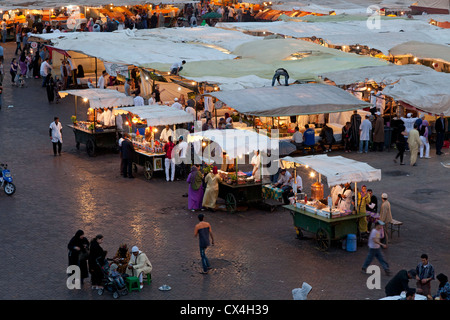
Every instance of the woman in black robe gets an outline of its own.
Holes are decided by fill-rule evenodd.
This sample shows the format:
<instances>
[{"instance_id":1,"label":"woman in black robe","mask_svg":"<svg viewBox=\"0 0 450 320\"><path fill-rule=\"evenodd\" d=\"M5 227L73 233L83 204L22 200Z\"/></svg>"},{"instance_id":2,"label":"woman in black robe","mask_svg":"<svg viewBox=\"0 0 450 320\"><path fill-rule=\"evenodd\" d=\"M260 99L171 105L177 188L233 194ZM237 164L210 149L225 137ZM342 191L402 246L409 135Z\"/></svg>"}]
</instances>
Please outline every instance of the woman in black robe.
<instances>
[{"instance_id":1,"label":"woman in black robe","mask_svg":"<svg viewBox=\"0 0 450 320\"><path fill-rule=\"evenodd\" d=\"M358 150L359 146L359 142L360 132L359 133L361 122L361 116L357 113L356 109L351 117L351 121L350 119L351 125L350 129L351 133L351 146L353 150Z\"/></svg>"},{"instance_id":2,"label":"woman in black robe","mask_svg":"<svg viewBox=\"0 0 450 320\"><path fill-rule=\"evenodd\" d=\"M36 79L40 77L40 62L39 64L40 59L39 50L37 50L32 62L33 76Z\"/></svg>"},{"instance_id":3,"label":"woman in black robe","mask_svg":"<svg viewBox=\"0 0 450 320\"><path fill-rule=\"evenodd\" d=\"M69 242L67 247L68 247L68 260L69 265L76 265L80 267L81 277L81 283L83 283L83 280L89 276L88 271L88 267L87 262L89 251L89 243L88 239L84 236L84 232L82 230L78 230L74 236Z\"/></svg>"},{"instance_id":4,"label":"woman in black robe","mask_svg":"<svg viewBox=\"0 0 450 320\"><path fill-rule=\"evenodd\" d=\"M90 250L88 262L89 264L89 271L91 274L91 281L93 289L98 289L103 288L103 274L100 266L98 264L103 265L104 261L105 261L107 252L103 250L100 245L103 241L103 235L97 235L90 243Z\"/></svg>"},{"instance_id":5,"label":"woman in black robe","mask_svg":"<svg viewBox=\"0 0 450 320\"><path fill-rule=\"evenodd\" d=\"M53 102L55 97L55 82L52 76L50 74L49 80L46 86L47 95L49 103Z\"/></svg>"}]
</instances>

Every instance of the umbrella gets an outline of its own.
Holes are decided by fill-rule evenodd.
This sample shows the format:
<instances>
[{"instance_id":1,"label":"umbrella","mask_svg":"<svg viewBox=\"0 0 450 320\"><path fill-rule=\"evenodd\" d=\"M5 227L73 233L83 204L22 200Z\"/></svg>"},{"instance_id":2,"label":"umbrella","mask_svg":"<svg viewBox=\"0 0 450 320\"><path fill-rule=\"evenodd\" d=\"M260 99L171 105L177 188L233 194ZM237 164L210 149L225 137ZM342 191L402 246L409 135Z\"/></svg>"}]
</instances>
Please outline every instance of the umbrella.
<instances>
[{"instance_id":1,"label":"umbrella","mask_svg":"<svg viewBox=\"0 0 450 320\"><path fill-rule=\"evenodd\" d=\"M222 15L216 12L209 12L205 14L202 17L202 19L218 19L222 18Z\"/></svg>"},{"instance_id":2,"label":"umbrella","mask_svg":"<svg viewBox=\"0 0 450 320\"><path fill-rule=\"evenodd\" d=\"M281 140L279 143L279 156L283 156L288 155L292 153L297 150L296 146L290 142Z\"/></svg>"}]
</instances>

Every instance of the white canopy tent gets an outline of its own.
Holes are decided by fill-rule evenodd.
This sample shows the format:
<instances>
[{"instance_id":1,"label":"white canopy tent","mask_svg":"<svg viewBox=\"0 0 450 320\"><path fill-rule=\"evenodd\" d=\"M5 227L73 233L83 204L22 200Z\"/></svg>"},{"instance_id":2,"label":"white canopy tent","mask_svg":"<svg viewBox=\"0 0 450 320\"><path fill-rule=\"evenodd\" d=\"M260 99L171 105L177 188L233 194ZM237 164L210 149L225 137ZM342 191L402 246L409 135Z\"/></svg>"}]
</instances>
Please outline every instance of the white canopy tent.
<instances>
[{"instance_id":1,"label":"white canopy tent","mask_svg":"<svg viewBox=\"0 0 450 320\"><path fill-rule=\"evenodd\" d=\"M216 98L242 114L267 117L319 114L326 113L340 112L360 109L370 105L366 102L358 99L349 93L335 86L315 83L309 83L295 85L271 87L253 88L238 90L206 93Z\"/></svg>"},{"instance_id":2,"label":"white canopy tent","mask_svg":"<svg viewBox=\"0 0 450 320\"><path fill-rule=\"evenodd\" d=\"M339 156L330 157L327 155L314 155L310 156L292 157L288 156L281 159L282 167L291 167L293 163L304 165L309 167L327 178L327 183L329 187L341 184L363 182L363 181L372 182L381 180L381 169L376 169L365 163Z\"/></svg>"},{"instance_id":3,"label":"white canopy tent","mask_svg":"<svg viewBox=\"0 0 450 320\"><path fill-rule=\"evenodd\" d=\"M111 32L81 32L50 34L33 34L32 36L46 40L50 40L55 48L67 51L76 51L108 62L132 65L139 67L151 67L156 63L170 64L167 71L174 62L185 60L189 62L196 61L234 59L235 55L229 54L229 50L232 50L239 45L246 42L256 40L251 36L235 31L206 27L198 27L196 28L160 28L139 30L135 29L129 29Z\"/></svg>"},{"instance_id":4,"label":"white canopy tent","mask_svg":"<svg viewBox=\"0 0 450 320\"><path fill-rule=\"evenodd\" d=\"M134 104L133 97L127 96L123 93L116 90L106 89L96 89L89 89L71 90L59 91L59 95L63 98L68 95L72 95L83 98L88 100L91 108L95 109L102 108L116 107L121 106L129 106Z\"/></svg>"},{"instance_id":5,"label":"white canopy tent","mask_svg":"<svg viewBox=\"0 0 450 320\"><path fill-rule=\"evenodd\" d=\"M131 113L137 115L138 117L147 121L147 126L156 127L154 126L172 125L177 124L194 122L194 115L181 110L174 107L170 107L163 105L146 105L144 106L126 107L114 109L115 114Z\"/></svg>"},{"instance_id":6,"label":"white canopy tent","mask_svg":"<svg viewBox=\"0 0 450 320\"><path fill-rule=\"evenodd\" d=\"M403 102L419 110L436 115L442 113L446 116L450 116L450 74L442 72L438 72L428 67L420 65L389 65L391 66L371 67L367 67L350 70L343 72L334 72L322 74L322 77L330 79L338 85L347 85L366 81L374 81L379 84L385 84L382 94L389 96L398 101Z\"/></svg>"},{"instance_id":7,"label":"white canopy tent","mask_svg":"<svg viewBox=\"0 0 450 320\"><path fill-rule=\"evenodd\" d=\"M277 34L299 38L312 38L310 37L322 38L326 43L338 46L365 45L369 47L380 51L385 55L389 55L389 49L399 44L409 41L420 41L445 45L449 42L450 36L450 29L443 29L429 24L428 21L420 19L401 19L380 20L379 26L374 20L362 19L346 21L328 22L312 22L290 21L262 22L228 23L218 23L216 27L232 30L238 30L244 32L264 32Z\"/></svg>"},{"instance_id":8,"label":"white canopy tent","mask_svg":"<svg viewBox=\"0 0 450 320\"><path fill-rule=\"evenodd\" d=\"M450 47L447 45L436 44L432 43L428 43L417 41L409 41L395 46L389 50L389 53L394 56L410 56L415 57L419 59L431 60L436 61L441 61L445 63L450 63Z\"/></svg>"},{"instance_id":9,"label":"white canopy tent","mask_svg":"<svg viewBox=\"0 0 450 320\"><path fill-rule=\"evenodd\" d=\"M230 158L240 158L257 150L262 151L270 150L274 151L279 149L279 142L270 138L266 135L263 135L256 132L247 130L229 129L218 130L218 129L205 130L207 131L196 132L189 135L188 142L191 142L201 140L208 140L217 143L221 150L227 153ZM216 153L216 157L222 159L222 152Z\"/></svg>"}]
</instances>

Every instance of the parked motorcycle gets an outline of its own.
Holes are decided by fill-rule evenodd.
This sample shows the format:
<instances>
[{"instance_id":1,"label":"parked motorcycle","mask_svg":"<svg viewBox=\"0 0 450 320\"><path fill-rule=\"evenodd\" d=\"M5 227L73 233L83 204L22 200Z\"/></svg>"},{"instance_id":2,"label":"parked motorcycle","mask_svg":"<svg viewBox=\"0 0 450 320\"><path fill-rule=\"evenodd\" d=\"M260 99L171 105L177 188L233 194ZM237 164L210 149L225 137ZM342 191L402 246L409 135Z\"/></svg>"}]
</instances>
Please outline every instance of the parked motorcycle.
<instances>
[{"instance_id":1,"label":"parked motorcycle","mask_svg":"<svg viewBox=\"0 0 450 320\"><path fill-rule=\"evenodd\" d=\"M5 193L10 196L16 191L16 186L12 183L13 179L9 169L7 169L7 164L3 164L0 164L0 184L1 188L3 188Z\"/></svg>"}]
</instances>

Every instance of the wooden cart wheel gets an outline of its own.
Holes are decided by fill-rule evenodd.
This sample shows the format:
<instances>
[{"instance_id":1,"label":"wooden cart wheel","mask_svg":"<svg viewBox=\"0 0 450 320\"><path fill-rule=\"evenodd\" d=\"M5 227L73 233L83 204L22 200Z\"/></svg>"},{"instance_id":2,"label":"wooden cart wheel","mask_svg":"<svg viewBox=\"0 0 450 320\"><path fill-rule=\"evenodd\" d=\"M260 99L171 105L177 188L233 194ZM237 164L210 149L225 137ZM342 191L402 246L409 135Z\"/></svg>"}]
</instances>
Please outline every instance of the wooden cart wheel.
<instances>
[{"instance_id":1,"label":"wooden cart wheel","mask_svg":"<svg viewBox=\"0 0 450 320\"><path fill-rule=\"evenodd\" d=\"M330 236L328 232L324 229L320 227L316 233L316 240L318 245L321 250L326 251L330 248L331 242Z\"/></svg>"},{"instance_id":2,"label":"wooden cart wheel","mask_svg":"<svg viewBox=\"0 0 450 320\"><path fill-rule=\"evenodd\" d=\"M93 157L95 154L95 148L96 150L95 142L91 139L89 139L86 143L86 149L89 156Z\"/></svg>"},{"instance_id":3,"label":"wooden cart wheel","mask_svg":"<svg viewBox=\"0 0 450 320\"><path fill-rule=\"evenodd\" d=\"M226 196L226 207L228 212L232 213L236 211L237 206L237 202L235 197L232 193L228 193Z\"/></svg>"},{"instance_id":4,"label":"wooden cart wheel","mask_svg":"<svg viewBox=\"0 0 450 320\"><path fill-rule=\"evenodd\" d=\"M147 160L144 165L144 177L148 180L152 179L153 175L153 166L151 161Z\"/></svg>"}]
</instances>

